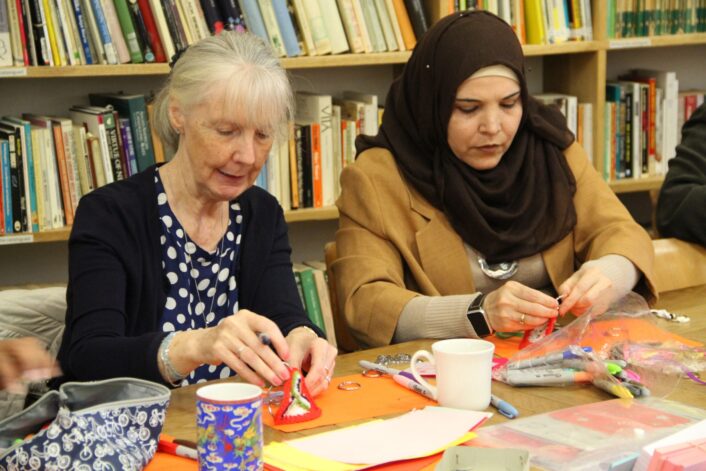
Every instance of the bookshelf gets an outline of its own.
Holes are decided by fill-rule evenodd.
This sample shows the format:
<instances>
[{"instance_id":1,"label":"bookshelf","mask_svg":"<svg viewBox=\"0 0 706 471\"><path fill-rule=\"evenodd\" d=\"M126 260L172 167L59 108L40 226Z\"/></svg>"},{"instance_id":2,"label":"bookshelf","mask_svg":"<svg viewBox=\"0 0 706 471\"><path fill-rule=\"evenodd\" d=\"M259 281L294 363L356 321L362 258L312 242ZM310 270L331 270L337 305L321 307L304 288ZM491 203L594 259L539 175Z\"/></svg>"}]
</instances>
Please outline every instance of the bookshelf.
<instances>
[{"instance_id":1,"label":"bookshelf","mask_svg":"<svg viewBox=\"0 0 706 471\"><path fill-rule=\"evenodd\" d=\"M593 103L593 132L594 166L602 169L603 161L605 83L632 67L654 68L676 70L679 77L694 77L702 82L693 88L706 88L706 65L702 58L706 52L706 33L698 33L640 38L609 39L606 32L607 2L594 0L592 7L594 40L550 45L525 45L524 50L528 60L528 79L531 93L548 92L566 93L577 96L579 102ZM87 101L87 92L123 90L127 93L142 93L157 89L169 71L167 63L148 64L98 65L54 67L0 67L0 79L2 114L18 114L26 111L50 114L64 114L71 104ZM390 82L409 58L410 52L398 52L312 56L282 59L283 66L289 70L295 90L307 89L332 94L345 89L357 89L378 94L380 103L384 103L384 97ZM304 240L314 248L333 238L338 213L335 207L286 211L285 216L295 234L292 241L295 261L322 257L300 250L299 246ZM27 236L23 234L0 237L0 250L10 250L1 246L59 243L67 240L70 230L66 228ZM647 177L640 179L608 182L616 193L659 191L663 177ZM431 20L437 20L450 12L448 0L423 0ZM664 51L657 60L651 56L658 51ZM671 69L674 62L679 63L678 67Z\"/></svg>"}]
</instances>

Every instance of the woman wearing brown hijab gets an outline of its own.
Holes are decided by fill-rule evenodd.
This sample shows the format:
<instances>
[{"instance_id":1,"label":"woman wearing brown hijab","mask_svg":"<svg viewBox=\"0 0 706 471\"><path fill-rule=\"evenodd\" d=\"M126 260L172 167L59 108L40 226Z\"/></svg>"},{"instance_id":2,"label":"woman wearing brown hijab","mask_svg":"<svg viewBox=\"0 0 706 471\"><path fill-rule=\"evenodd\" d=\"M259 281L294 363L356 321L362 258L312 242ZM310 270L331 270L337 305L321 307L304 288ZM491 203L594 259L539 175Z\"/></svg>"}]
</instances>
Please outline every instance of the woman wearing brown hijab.
<instances>
[{"instance_id":1,"label":"woman wearing brown hijab","mask_svg":"<svg viewBox=\"0 0 706 471\"><path fill-rule=\"evenodd\" d=\"M636 223L593 168L557 110L541 104L528 95L522 49L512 29L498 17L485 12L467 12L447 16L431 28L419 42L401 76L391 86L378 136L358 138L358 161L344 169L341 177L342 193L337 203L341 224L336 236L338 258L333 266L340 303L355 337L362 345L373 346L420 338L476 337L499 331L528 330L567 312L600 314L633 288L652 300L652 245L646 232ZM565 297L560 307L555 299L557 293Z\"/></svg>"}]
</instances>

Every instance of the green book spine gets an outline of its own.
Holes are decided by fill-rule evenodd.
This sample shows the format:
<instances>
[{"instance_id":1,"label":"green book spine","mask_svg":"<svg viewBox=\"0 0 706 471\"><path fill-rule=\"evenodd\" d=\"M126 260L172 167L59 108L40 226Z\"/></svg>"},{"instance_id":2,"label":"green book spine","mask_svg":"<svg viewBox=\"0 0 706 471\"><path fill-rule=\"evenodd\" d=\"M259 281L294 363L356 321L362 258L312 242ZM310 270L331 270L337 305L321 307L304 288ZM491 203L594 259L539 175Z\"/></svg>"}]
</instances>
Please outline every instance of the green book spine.
<instances>
[{"instance_id":1,"label":"green book spine","mask_svg":"<svg viewBox=\"0 0 706 471\"><path fill-rule=\"evenodd\" d=\"M306 310L306 305L305 301L304 294L301 282L300 274L298 271L294 271L295 280L302 307Z\"/></svg>"},{"instance_id":2,"label":"green book spine","mask_svg":"<svg viewBox=\"0 0 706 471\"><path fill-rule=\"evenodd\" d=\"M100 94L89 94L89 100L92 105L97 106L103 106L112 105L114 109L118 112L121 118L128 118L130 121L130 125L134 142L138 171L142 171L148 168L155 163L154 151L144 95L132 95Z\"/></svg>"},{"instance_id":3,"label":"green book spine","mask_svg":"<svg viewBox=\"0 0 706 471\"><path fill-rule=\"evenodd\" d=\"M325 329L323 320L323 316L319 300L313 273L311 269L307 269L299 271L299 273L307 312L311 321L325 333Z\"/></svg>"},{"instance_id":4,"label":"green book spine","mask_svg":"<svg viewBox=\"0 0 706 471\"><path fill-rule=\"evenodd\" d=\"M144 59L137 35L127 2L127 0L113 0L122 32L128 47L132 63L143 63Z\"/></svg>"}]
</instances>

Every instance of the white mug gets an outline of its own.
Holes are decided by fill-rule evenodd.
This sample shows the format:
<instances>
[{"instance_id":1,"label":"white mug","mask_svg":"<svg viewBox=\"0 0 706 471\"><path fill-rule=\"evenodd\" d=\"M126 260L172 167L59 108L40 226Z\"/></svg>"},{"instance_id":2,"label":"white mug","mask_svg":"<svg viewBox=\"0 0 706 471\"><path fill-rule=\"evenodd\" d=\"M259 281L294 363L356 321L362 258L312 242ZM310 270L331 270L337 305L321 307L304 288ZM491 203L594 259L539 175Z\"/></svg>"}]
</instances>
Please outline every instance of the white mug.
<instances>
[{"instance_id":1,"label":"white mug","mask_svg":"<svg viewBox=\"0 0 706 471\"><path fill-rule=\"evenodd\" d=\"M494 344L485 340L475 339L450 339L438 341L432 344L433 354L425 350L420 350L414 353L411 360L411 371L417 381L431 391L434 397L442 406L470 410L484 410L489 406L491 397L491 375ZM433 386L423 379L415 367L419 358L424 358L436 366L436 386Z\"/></svg>"}]
</instances>

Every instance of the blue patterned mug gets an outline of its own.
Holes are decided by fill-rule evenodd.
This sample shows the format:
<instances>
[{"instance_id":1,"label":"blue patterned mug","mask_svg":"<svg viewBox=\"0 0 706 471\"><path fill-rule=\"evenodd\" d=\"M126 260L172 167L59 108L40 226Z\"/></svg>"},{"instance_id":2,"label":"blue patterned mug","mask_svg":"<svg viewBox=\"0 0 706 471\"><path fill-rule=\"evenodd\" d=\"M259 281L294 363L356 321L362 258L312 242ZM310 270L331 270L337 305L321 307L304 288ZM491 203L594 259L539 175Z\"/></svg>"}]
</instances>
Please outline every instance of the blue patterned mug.
<instances>
[{"instance_id":1,"label":"blue patterned mug","mask_svg":"<svg viewBox=\"0 0 706 471\"><path fill-rule=\"evenodd\" d=\"M261 408L262 402L261 396L262 390L257 386L241 383L221 383L204 386L198 389L196 394L199 470L261 470L264 466L262 454L263 441Z\"/></svg>"}]
</instances>

